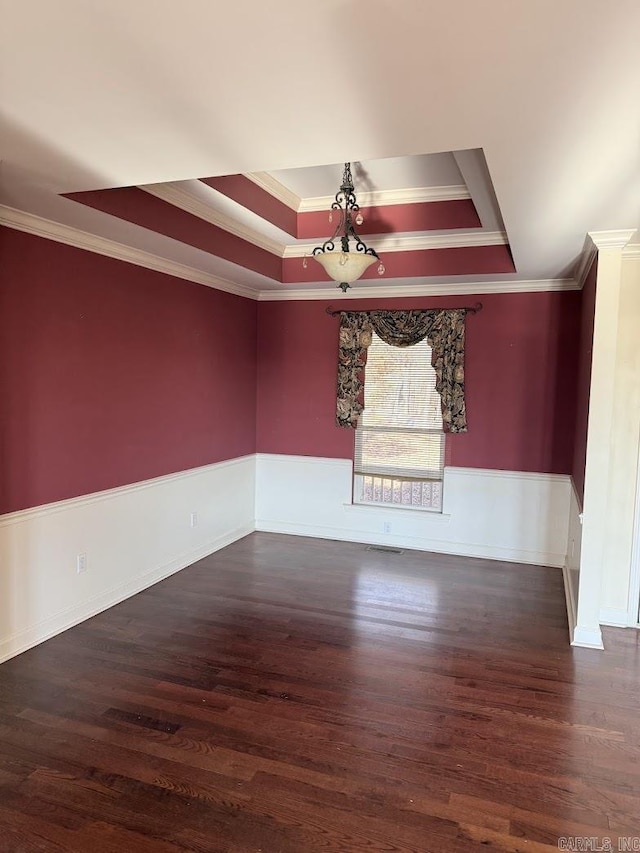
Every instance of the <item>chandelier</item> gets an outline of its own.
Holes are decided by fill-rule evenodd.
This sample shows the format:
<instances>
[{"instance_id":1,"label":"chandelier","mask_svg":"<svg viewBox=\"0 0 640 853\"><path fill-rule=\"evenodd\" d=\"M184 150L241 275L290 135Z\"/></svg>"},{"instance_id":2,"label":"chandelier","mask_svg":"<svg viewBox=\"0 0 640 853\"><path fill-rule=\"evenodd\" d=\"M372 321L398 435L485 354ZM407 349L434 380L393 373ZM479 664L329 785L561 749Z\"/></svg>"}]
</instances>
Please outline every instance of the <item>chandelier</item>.
<instances>
[{"instance_id":1,"label":"chandelier","mask_svg":"<svg viewBox=\"0 0 640 853\"><path fill-rule=\"evenodd\" d=\"M334 211L339 211L339 220L333 235L321 245L313 249L312 256L326 271L342 291L346 292L352 282L360 278L369 266L378 261L378 275L384 274L385 269L376 251L365 244L355 231L355 226L363 225L364 219L356 199L350 163L345 163L342 182L331 206L329 221L333 223ZM335 248L339 238L340 248ZM306 267L306 258L303 265Z\"/></svg>"}]
</instances>

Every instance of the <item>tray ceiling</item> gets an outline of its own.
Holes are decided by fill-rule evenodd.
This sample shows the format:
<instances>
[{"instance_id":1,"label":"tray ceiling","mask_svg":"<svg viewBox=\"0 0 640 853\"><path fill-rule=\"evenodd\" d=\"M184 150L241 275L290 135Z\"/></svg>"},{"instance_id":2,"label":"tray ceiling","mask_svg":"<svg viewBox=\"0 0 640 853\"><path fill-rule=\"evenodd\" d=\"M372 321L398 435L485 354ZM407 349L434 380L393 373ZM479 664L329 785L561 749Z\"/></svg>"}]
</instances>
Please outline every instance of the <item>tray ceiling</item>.
<instances>
[{"instance_id":1,"label":"tray ceiling","mask_svg":"<svg viewBox=\"0 0 640 853\"><path fill-rule=\"evenodd\" d=\"M335 192L344 160L362 164L354 173L358 191L379 193L382 209L396 193L457 186L458 198L440 201L405 198L404 207L464 202L460 188L465 188L481 224L451 228L451 220L399 220L381 234L397 236L388 284L554 281L572 276L587 232L633 228L640 224L640 66L637 37L640 27L640 5L634 0L521 0L426 2L422 0L310 4L281 0L265 5L244 0L224 5L198 0L179 5L113 0L97 8L78 0L59 0L54 4L29 0L21 4L2 2L0 152L1 202L14 211L41 216L55 223L261 290L314 287L298 268L297 250L320 225L321 201ZM264 176L286 189L281 203L297 214L295 227L285 213L274 223L244 195L234 197L200 179L248 175L265 192ZM278 264L239 264L207 218L184 209L186 203L205 206L267 242L268 247L226 231L249 244L248 255L272 254ZM401 244L403 237L435 238L443 232L490 234L485 245ZM75 194L105 191L144 200L110 208ZM158 186L175 193L171 201L149 190ZM199 220L191 239L184 214Z\"/></svg>"}]
</instances>

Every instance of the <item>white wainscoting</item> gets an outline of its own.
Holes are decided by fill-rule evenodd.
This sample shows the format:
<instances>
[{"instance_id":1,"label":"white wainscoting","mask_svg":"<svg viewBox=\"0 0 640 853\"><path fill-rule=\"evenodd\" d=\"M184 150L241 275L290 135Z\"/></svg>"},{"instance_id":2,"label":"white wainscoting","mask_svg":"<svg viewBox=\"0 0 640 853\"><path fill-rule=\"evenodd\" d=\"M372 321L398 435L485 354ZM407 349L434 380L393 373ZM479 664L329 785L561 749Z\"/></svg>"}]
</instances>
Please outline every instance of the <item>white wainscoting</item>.
<instances>
[{"instance_id":1,"label":"white wainscoting","mask_svg":"<svg viewBox=\"0 0 640 853\"><path fill-rule=\"evenodd\" d=\"M111 606L247 534L254 530L255 459L252 455L0 517L0 662L17 654ZM76 574L77 554L86 554L86 572ZM191 512L197 512L197 526L191 527Z\"/></svg>"},{"instance_id":2,"label":"white wainscoting","mask_svg":"<svg viewBox=\"0 0 640 853\"><path fill-rule=\"evenodd\" d=\"M0 663L107 608L255 530L406 547L446 553L567 568L567 543L570 539L570 480L563 476L461 468L445 469L443 514L352 504L352 463L348 460L257 454L0 517ZM76 573L77 554L86 554L86 572ZM190 513L198 512L198 526L190 527Z\"/></svg>"},{"instance_id":3,"label":"white wainscoting","mask_svg":"<svg viewBox=\"0 0 640 853\"><path fill-rule=\"evenodd\" d=\"M352 462L347 460L268 454L258 454L256 468L256 530L396 546L515 562L564 567L566 559L569 517L570 479L566 476L464 468L445 468L443 514L414 510L352 505Z\"/></svg>"},{"instance_id":4,"label":"white wainscoting","mask_svg":"<svg viewBox=\"0 0 640 853\"><path fill-rule=\"evenodd\" d=\"M578 589L581 549L582 529L582 510L572 479L571 481L569 504L568 533L566 559L563 569L563 576L568 618L570 640L572 644L578 645L574 640L574 636L577 620Z\"/></svg>"}]
</instances>

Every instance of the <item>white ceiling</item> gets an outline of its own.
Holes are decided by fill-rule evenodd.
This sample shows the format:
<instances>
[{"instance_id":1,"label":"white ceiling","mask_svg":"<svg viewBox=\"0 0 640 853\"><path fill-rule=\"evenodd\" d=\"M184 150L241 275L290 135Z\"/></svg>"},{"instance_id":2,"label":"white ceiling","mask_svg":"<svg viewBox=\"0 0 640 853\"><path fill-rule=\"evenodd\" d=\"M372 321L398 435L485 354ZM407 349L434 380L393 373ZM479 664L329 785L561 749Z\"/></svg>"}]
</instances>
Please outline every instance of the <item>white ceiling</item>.
<instances>
[{"instance_id":1,"label":"white ceiling","mask_svg":"<svg viewBox=\"0 0 640 853\"><path fill-rule=\"evenodd\" d=\"M400 157L352 163L352 171L356 193L362 190L370 192L407 189L421 187L442 187L463 185L464 181L452 153L447 152L413 157ZM344 163L308 168L280 170L272 172L272 176L290 190L303 199L331 195L335 195L341 182Z\"/></svg>"},{"instance_id":2,"label":"white ceiling","mask_svg":"<svg viewBox=\"0 0 640 853\"><path fill-rule=\"evenodd\" d=\"M0 0L0 143L6 203L64 219L78 217L94 232L112 228L111 218L96 211L70 212L78 205L45 197L47 193L146 184L244 172L291 170L303 167L483 148L520 279L562 278L571 272L587 232L638 227L640 221L640 4L637 0L377 0L271 1L239 0L228 4L191 0L178 4L165 0L113 0L98 4L77 0ZM325 170L312 169L301 194L324 195L335 190L317 187ZM126 237L134 245L149 239L138 226L129 226ZM165 238L159 242L170 255L176 247Z\"/></svg>"}]
</instances>

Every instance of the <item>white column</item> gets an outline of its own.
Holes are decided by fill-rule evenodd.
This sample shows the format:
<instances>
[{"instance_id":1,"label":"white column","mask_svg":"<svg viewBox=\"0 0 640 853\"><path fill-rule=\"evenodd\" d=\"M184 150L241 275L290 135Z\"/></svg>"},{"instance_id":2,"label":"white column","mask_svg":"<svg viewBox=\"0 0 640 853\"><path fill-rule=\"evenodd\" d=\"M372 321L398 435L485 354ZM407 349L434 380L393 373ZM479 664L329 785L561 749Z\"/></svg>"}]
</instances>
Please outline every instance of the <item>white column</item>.
<instances>
[{"instance_id":1,"label":"white column","mask_svg":"<svg viewBox=\"0 0 640 853\"><path fill-rule=\"evenodd\" d=\"M640 626L640 448L639 450L636 480L636 494L634 508L634 519L632 549L630 568L630 576L627 621L628 626Z\"/></svg>"},{"instance_id":2,"label":"white column","mask_svg":"<svg viewBox=\"0 0 640 853\"><path fill-rule=\"evenodd\" d=\"M601 624L627 627L630 595L630 584L640 431L640 292L640 245L635 256L631 246L623 250L617 349L614 385L613 419L610 448L608 501L600 615Z\"/></svg>"},{"instance_id":3,"label":"white column","mask_svg":"<svg viewBox=\"0 0 640 853\"><path fill-rule=\"evenodd\" d=\"M635 231L600 232L589 235L598 252L594 327L583 512L583 524L576 628L572 644L594 648L603 648L600 626L600 611L606 539L606 522L608 510L615 381L622 268L622 250Z\"/></svg>"}]
</instances>

